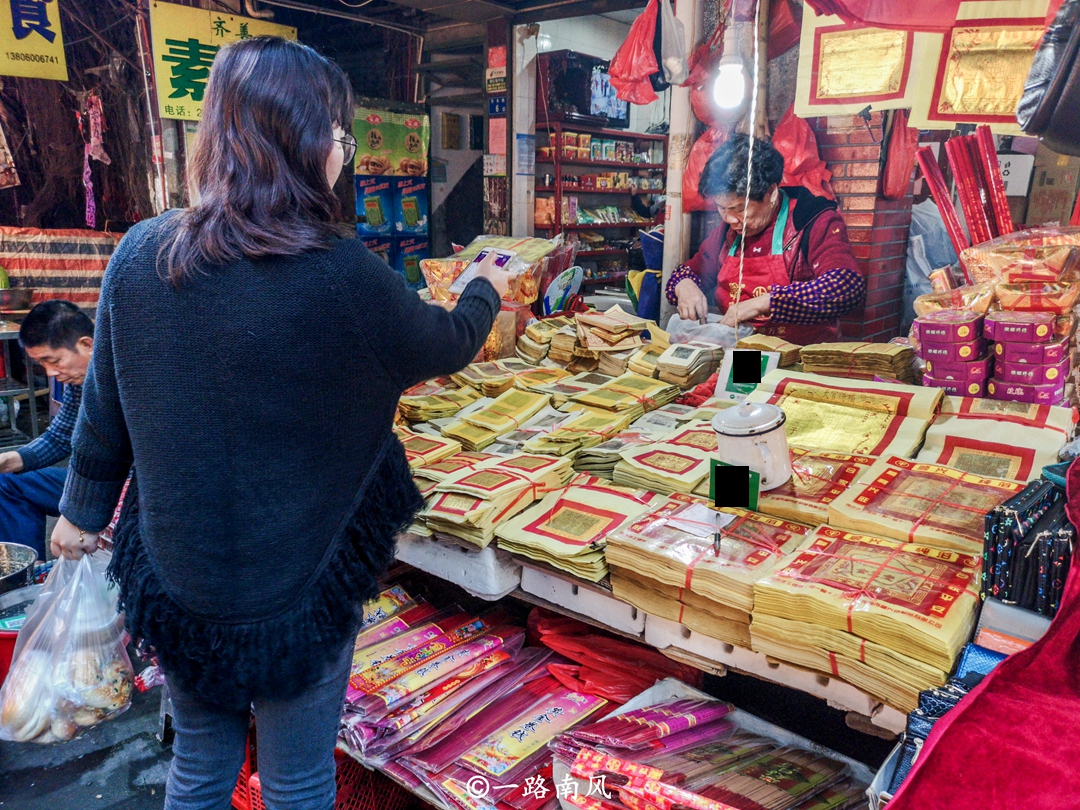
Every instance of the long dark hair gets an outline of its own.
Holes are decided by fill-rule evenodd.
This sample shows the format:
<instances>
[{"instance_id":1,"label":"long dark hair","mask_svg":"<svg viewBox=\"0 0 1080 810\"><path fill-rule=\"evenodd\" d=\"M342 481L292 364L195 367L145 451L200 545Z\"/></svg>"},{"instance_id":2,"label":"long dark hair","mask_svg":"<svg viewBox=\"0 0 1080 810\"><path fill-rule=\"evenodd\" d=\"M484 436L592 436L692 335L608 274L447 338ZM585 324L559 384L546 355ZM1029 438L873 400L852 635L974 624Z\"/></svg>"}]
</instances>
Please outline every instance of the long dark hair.
<instances>
[{"instance_id":1,"label":"long dark hair","mask_svg":"<svg viewBox=\"0 0 1080 810\"><path fill-rule=\"evenodd\" d=\"M339 203L327 181L325 165L333 145L331 124L336 122L349 131L353 115L351 88L342 69L303 44L264 35L224 47L215 58L208 82L197 141L189 162L188 179L201 195L198 204L181 213L171 241L165 245L168 279L177 285L209 267L240 259L297 254L327 246L335 230L333 223L340 213Z\"/></svg>"}]
</instances>

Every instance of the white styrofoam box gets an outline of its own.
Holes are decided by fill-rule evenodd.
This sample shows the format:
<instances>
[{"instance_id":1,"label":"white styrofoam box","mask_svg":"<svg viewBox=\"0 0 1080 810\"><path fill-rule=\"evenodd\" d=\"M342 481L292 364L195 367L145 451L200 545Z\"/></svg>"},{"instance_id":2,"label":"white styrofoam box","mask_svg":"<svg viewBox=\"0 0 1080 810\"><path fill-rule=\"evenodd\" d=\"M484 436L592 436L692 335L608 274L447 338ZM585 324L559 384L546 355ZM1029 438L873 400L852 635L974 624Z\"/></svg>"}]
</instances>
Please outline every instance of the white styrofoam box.
<instances>
[{"instance_id":1,"label":"white styrofoam box","mask_svg":"<svg viewBox=\"0 0 1080 810\"><path fill-rule=\"evenodd\" d=\"M459 586L474 596L489 601L501 599L521 586L522 575L521 566L515 563L511 556L492 545L484 549L471 549L414 534L399 534L396 557L400 561Z\"/></svg>"},{"instance_id":2,"label":"white styrofoam box","mask_svg":"<svg viewBox=\"0 0 1080 810\"><path fill-rule=\"evenodd\" d=\"M740 709L736 710L727 717L742 729L774 740L782 745L801 747L845 763L851 768L854 778L863 783L870 783L875 778L874 773L866 764L840 754ZM715 699L710 696L673 678L667 678L636 696L619 709L619 714L677 699ZM589 784L570 776L569 767L556 758L554 764L553 780L556 786L568 779L577 785L580 795L588 794ZM576 810L573 805L563 799L559 799L563 810Z\"/></svg>"},{"instance_id":3,"label":"white styrofoam box","mask_svg":"<svg viewBox=\"0 0 1080 810\"><path fill-rule=\"evenodd\" d=\"M595 620L622 633L639 636L645 631L646 617L644 612L616 598L609 592L583 582L524 565L522 569L521 590L539 597L550 603Z\"/></svg>"},{"instance_id":4,"label":"white styrofoam box","mask_svg":"<svg viewBox=\"0 0 1080 810\"><path fill-rule=\"evenodd\" d=\"M902 743L898 743L881 767L868 788L866 794L869 800L871 810L880 810L891 797L887 792L901 757Z\"/></svg>"},{"instance_id":5,"label":"white styrofoam box","mask_svg":"<svg viewBox=\"0 0 1080 810\"><path fill-rule=\"evenodd\" d=\"M839 679L780 662L771 661L763 654L708 637L678 623L649 615L646 622L645 642L661 651L670 646L685 650L705 659L719 663L729 668L784 685L826 700L830 706L847 711L852 711L870 718L874 724L898 732L904 729L904 716L896 712L900 725L895 728L897 719L876 699Z\"/></svg>"}]
</instances>

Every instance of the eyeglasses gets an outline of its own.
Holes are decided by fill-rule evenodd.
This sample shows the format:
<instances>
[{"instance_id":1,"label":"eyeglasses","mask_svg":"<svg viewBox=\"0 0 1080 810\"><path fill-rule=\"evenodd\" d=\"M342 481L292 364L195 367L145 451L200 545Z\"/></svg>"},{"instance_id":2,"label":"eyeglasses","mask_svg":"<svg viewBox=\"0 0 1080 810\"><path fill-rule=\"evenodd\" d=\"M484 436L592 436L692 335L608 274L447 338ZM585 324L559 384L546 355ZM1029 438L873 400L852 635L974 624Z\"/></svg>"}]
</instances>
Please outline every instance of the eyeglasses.
<instances>
[{"instance_id":1,"label":"eyeglasses","mask_svg":"<svg viewBox=\"0 0 1080 810\"><path fill-rule=\"evenodd\" d=\"M347 134L341 139L334 138L335 141L343 145L344 164L350 163L357 149L357 141L351 134Z\"/></svg>"}]
</instances>

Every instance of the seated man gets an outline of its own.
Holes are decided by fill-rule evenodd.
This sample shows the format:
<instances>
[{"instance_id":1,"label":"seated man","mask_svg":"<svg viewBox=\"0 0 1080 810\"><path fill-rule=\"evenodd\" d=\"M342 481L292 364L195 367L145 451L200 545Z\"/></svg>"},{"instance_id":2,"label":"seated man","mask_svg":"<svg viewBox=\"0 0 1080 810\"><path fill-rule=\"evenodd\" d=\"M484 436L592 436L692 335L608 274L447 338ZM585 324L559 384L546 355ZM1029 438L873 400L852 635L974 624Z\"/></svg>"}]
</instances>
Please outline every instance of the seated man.
<instances>
[{"instance_id":1,"label":"seated man","mask_svg":"<svg viewBox=\"0 0 1080 810\"><path fill-rule=\"evenodd\" d=\"M48 376L65 384L62 407L45 432L34 441L14 451L0 453L0 517L0 541L18 543L34 548L40 559L44 559L46 515L56 517L67 473L66 468L52 466L68 458L71 452L71 440L82 397L82 385L87 374L93 346L93 322L73 302L53 300L37 304L26 317L20 328L20 342L32 359L43 366Z\"/></svg>"}]
</instances>

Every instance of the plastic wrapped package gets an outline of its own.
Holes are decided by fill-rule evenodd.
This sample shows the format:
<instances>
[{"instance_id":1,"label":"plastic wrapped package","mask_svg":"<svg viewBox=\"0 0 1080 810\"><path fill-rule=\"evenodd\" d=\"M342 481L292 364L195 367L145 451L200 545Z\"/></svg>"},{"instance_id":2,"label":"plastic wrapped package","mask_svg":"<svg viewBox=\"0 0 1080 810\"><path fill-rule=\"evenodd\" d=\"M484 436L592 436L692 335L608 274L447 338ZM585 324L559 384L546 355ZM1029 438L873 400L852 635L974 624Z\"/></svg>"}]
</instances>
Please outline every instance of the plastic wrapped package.
<instances>
[{"instance_id":1,"label":"plastic wrapped package","mask_svg":"<svg viewBox=\"0 0 1080 810\"><path fill-rule=\"evenodd\" d=\"M708 317L706 324L702 324L697 321L681 319L677 314L672 315L667 325L671 344L697 342L719 345L728 348L734 348L737 342L748 337L754 333L753 328L746 324L740 324L737 336L735 330L730 327L720 323L722 317L712 312Z\"/></svg>"},{"instance_id":2,"label":"plastic wrapped package","mask_svg":"<svg viewBox=\"0 0 1080 810\"><path fill-rule=\"evenodd\" d=\"M1002 282L995 285L996 296L1001 309L1009 311L1034 311L1051 312L1063 315L1071 311L1080 296L1080 283L1060 282L1033 283L1021 282L1012 283Z\"/></svg>"},{"instance_id":3,"label":"plastic wrapped package","mask_svg":"<svg viewBox=\"0 0 1080 810\"><path fill-rule=\"evenodd\" d=\"M86 555L78 561L62 559L55 564L33 614L22 629L12 667L0 693L0 738L12 741L46 743L69 740L93 726L117 716L128 708L135 677L126 649L122 623L116 611L115 595L111 593L102 567Z\"/></svg>"},{"instance_id":4,"label":"plastic wrapped package","mask_svg":"<svg viewBox=\"0 0 1080 810\"><path fill-rule=\"evenodd\" d=\"M968 248L962 252L961 260L976 284L1001 281L1009 283L1073 281L1080 280L1080 227L1066 227L1038 228L1006 235Z\"/></svg>"},{"instance_id":5,"label":"plastic wrapped package","mask_svg":"<svg viewBox=\"0 0 1080 810\"><path fill-rule=\"evenodd\" d=\"M453 283L483 248L495 248L513 251L518 255L505 269L510 275L509 288L503 296L503 300L524 304L532 304L539 295L542 277L548 266L547 257L559 247L555 241L533 238L502 237L486 235L478 237L452 257L421 260L420 265L433 301L444 302L455 300L457 296L449 291Z\"/></svg>"},{"instance_id":6,"label":"plastic wrapped package","mask_svg":"<svg viewBox=\"0 0 1080 810\"><path fill-rule=\"evenodd\" d=\"M919 296L913 303L914 313L918 318L935 311L968 309L984 315L992 309L995 302L995 285L990 283L963 286L956 289Z\"/></svg>"},{"instance_id":7,"label":"plastic wrapped package","mask_svg":"<svg viewBox=\"0 0 1080 810\"><path fill-rule=\"evenodd\" d=\"M527 304L519 304L511 302L504 302L501 310L496 317L494 325L478 355L474 362L489 362L516 356L517 339L523 334L528 320L531 314Z\"/></svg>"}]
</instances>

